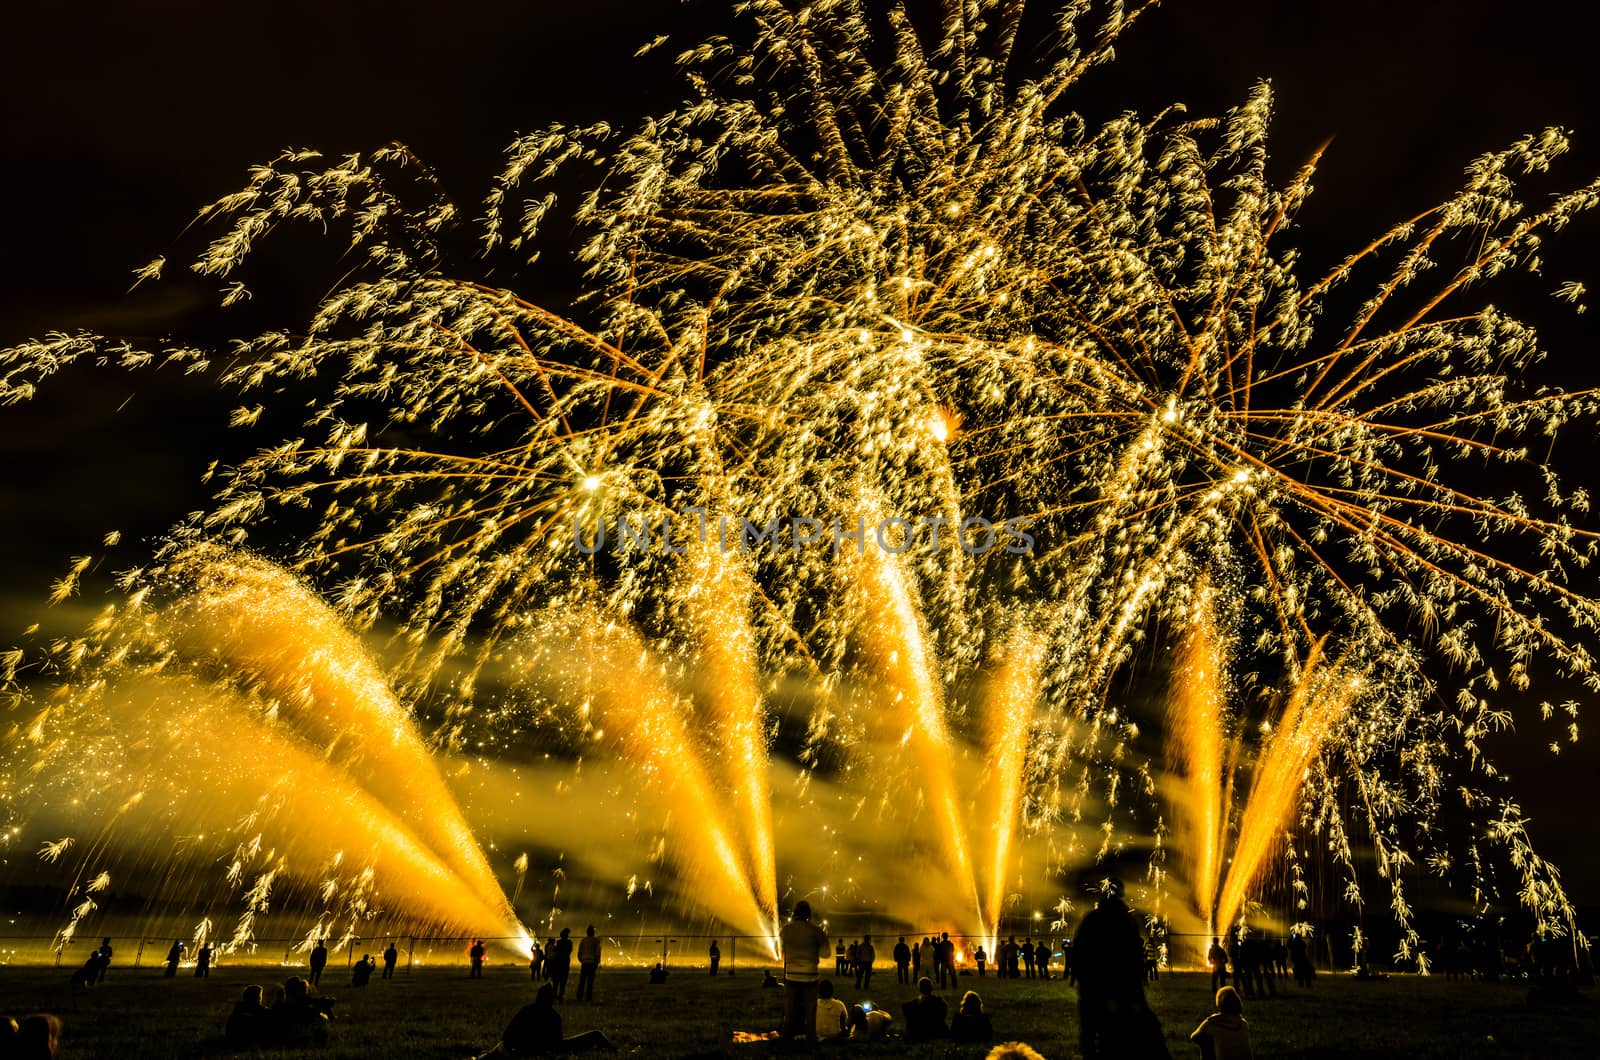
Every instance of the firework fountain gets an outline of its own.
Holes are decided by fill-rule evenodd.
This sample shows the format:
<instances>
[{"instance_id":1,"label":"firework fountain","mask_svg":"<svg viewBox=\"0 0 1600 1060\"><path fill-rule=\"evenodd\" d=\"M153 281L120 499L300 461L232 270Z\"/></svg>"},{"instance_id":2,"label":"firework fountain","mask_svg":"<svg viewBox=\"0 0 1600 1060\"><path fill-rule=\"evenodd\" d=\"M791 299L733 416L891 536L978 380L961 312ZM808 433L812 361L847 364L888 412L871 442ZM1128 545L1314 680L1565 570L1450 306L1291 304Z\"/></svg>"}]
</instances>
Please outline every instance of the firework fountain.
<instances>
[{"instance_id":1,"label":"firework fountain","mask_svg":"<svg viewBox=\"0 0 1600 1060\"><path fill-rule=\"evenodd\" d=\"M1588 640L1600 622L1595 593L1574 578L1600 540L1585 521L1587 498L1526 443L1596 415L1596 396L1524 383L1542 354L1533 331L1478 297L1478 285L1536 258L1539 240L1600 200L1595 184L1528 208L1516 181L1547 169L1567 147L1553 129L1474 161L1458 194L1397 224L1311 280L1287 236L1309 195L1316 158L1281 187L1267 178L1268 88L1217 119L1125 114L1097 125L1070 109L1072 90L1150 6L1068 4L1036 60L1017 47L1023 0L946 3L937 25L919 26L903 8L760 0L742 7L744 44L716 38L683 53L687 102L629 134L556 126L515 140L487 203L481 246L509 269L530 268L555 217L579 231L584 298L562 310L465 277L449 250L467 215L402 145L325 165L311 152L286 152L202 214L214 236L192 268L241 286L266 232L307 218L349 234L355 265L299 331L272 330L240 343L218 377L242 431L276 422L311 389L311 415L220 475L213 500L120 586L133 600L183 567L194 546L251 544L318 588L350 629L387 642L380 682L436 724L435 751L496 753L501 732L599 708L609 743L706 823L702 846L678 839L685 877L718 881L715 915L766 935L784 890L770 740L790 711L810 710L804 746L785 750L808 781L865 727L829 722L840 710L868 709L902 734L952 887L947 918L974 934L994 930L1025 837L1059 853L1037 869L1054 886L1071 866L1151 842L1163 790L1181 789L1194 812L1178 829L1199 916L1232 922L1289 828L1315 828L1352 877L1359 859L1487 866L1486 841L1413 825L1500 805L1489 833L1542 924L1561 925L1571 909L1487 759L1482 737L1542 665L1596 687ZM20 401L74 360L210 369L206 353L74 334L5 351L0 400ZM144 612L127 602L90 632L41 652L71 687L96 686ZM533 695L526 643L556 615L594 669L560 695ZM22 759L60 762L81 717L18 688ZM663 528L699 511L698 551L575 547L609 522ZM442 817L407 824L497 914L464 825ZM315 739L393 731L406 709L364 692L335 700ZM1164 713L1119 700L1118 679L1177 646L1176 691ZM900 520L909 549L836 547L864 511ZM989 780L973 802L937 763L977 747ZM1482 487L1484 463L1543 481L1539 497L1497 496ZM594 161L605 176L566 213L549 188ZM1386 872L1405 955L1414 949L1400 873ZM1032 548L970 547L988 525L1026 534ZM709 734L725 748L715 773L686 745ZM1097 850L1055 838L1097 818ZM1343 778L1357 779L1359 813L1337 810ZM244 670L278 665L229 638ZM1282 693L1236 695L1241 674ZM1235 807L1229 779L1249 772L1249 794ZM1167 754L1144 734L1166 715ZM249 693L295 702L265 679Z\"/></svg>"}]
</instances>

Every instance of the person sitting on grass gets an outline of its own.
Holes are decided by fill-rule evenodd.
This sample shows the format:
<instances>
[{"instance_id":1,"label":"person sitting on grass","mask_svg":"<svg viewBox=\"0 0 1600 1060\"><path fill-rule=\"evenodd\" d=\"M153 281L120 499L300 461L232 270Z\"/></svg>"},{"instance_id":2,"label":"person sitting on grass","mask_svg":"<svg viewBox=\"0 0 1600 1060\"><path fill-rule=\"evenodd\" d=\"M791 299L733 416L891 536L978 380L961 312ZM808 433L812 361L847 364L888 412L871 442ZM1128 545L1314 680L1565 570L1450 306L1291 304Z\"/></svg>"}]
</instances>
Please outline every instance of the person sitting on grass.
<instances>
[{"instance_id":1,"label":"person sitting on grass","mask_svg":"<svg viewBox=\"0 0 1600 1060\"><path fill-rule=\"evenodd\" d=\"M1232 986L1224 986L1217 991L1215 1002L1217 1011L1207 1017L1191 1035L1191 1039L1198 1045L1203 1060L1253 1060L1247 1022L1242 1017L1243 1006L1239 993Z\"/></svg>"},{"instance_id":2,"label":"person sitting on grass","mask_svg":"<svg viewBox=\"0 0 1600 1060\"><path fill-rule=\"evenodd\" d=\"M650 985L661 985L665 984L668 976L668 971L661 962L657 962L649 973L648 981Z\"/></svg>"},{"instance_id":3,"label":"person sitting on grass","mask_svg":"<svg viewBox=\"0 0 1600 1060\"><path fill-rule=\"evenodd\" d=\"M849 1011L849 1041L854 1042L882 1039L887 1036L892 1022L892 1014L872 1007L868 1004L852 1005Z\"/></svg>"},{"instance_id":4,"label":"person sitting on grass","mask_svg":"<svg viewBox=\"0 0 1600 1060\"><path fill-rule=\"evenodd\" d=\"M262 1003L263 989L258 985L250 985L245 988L239 1000L235 1004L226 1022L225 1037L230 1047L238 1049L256 1049L265 1044L269 1034L270 1010Z\"/></svg>"},{"instance_id":5,"label":"person sitting on grass","mask_svg":"<svg viewBox=\"0 0 1600 1060\"><path fill-rule=\"evenodd\" d=\"M601 1031L591 1030L570 1038L563 1037L562 1019L555 1006L556 990L552 984L541 985L534 1001L517 1011L507 1026L497 1047L479 1059L570 1054L593 1051L614 1051L614 1047Z\"/></svg>"},{"instance_id":6,"label":"person sitting on grass","mask_svg":"<svg viewBox=\"0 0 1600 1060\"><path fill-rule=\"evenodd\" d=\"M312 998L307 980L293 975L285 980L281 999L270 1010L275 1039L278 1043L290 1048L325 1045L328 1036L329 1012L332 1006L332 999Z\"/></svg>"},{"instance_id":7,"label":"person sitting on grass","mask_svg":"<svg viewBox=\"0 0 1600 1060\"><path fill-rule=\"evenodd\" d=\"M981 997L974 991L969 990L963 995L957 1012L952 1018L950 1026L950 1038L956 1042L989 1044L993 1042L993 1030L990 1018L983 1010Z\"/></svg>"},{"instance_id":8,"label":"person sitting on grass","mask_svg":"<svg viewBox=\"0 0 1600 1060\"><path fill-rule=\"evenodd\" d=\"M918 996L905 1003L903 1010L905 1021L905 1033L908 1040L928 1040L948 1037L949 1032L945 1022L948 1009L947 1004L933 993L933 985L930 978L924 977L918 981Z\"/></svg>"},{"instance_id":9,"label":"person sitting on grass","mask_svg":"<svg viewBox=\"0 0 1600 1060\"><path fill-rule=\"evenodd\" d=\"M10 1044L10 1051L4 1055L21 1060L50 1060L56 1055L62 1027L60 1019L52 1014L40 1014L24 1018L17 1025L17 1030Z\"/></svg>"},{"instance_id":10,"label":"person sitting on grass","mask_svg":"<svg viewBox=\"0 0 1600 1060\"><path fill-rule=\"evenodd\" d=\"M838 1040L848 1035L848 1013L843 1003L834 996L834 987L831 980L822 980L819 986L819 996L816 1006L816 1020L817 1036L820 1041Z\"/></svg>"}]
</instances>

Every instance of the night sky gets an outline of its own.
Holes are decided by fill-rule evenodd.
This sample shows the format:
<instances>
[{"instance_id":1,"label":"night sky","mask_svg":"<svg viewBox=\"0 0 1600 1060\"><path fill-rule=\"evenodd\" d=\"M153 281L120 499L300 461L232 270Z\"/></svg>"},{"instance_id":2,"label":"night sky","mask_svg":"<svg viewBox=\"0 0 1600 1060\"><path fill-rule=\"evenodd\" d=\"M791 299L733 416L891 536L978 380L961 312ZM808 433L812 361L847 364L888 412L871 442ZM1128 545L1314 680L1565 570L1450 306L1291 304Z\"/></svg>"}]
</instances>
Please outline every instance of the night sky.
<instances>
[{"instance_id":1,"label":"night sky","mask_svg":"<svg viewBox=\"0 0 1600 1060\"><path fill-rule=\"evenodd\" d=\"M664 0L455 0L451 4L288 0L270 5L151 0L140 4L14 5L0 40L0 193L7 205L0 346L50 330L90 329L124 336L211 335L216 323L198 312L212 294L177 268L193 241L182 245L163 283L127 296L132 269L171 251L197 207L244 184L246 168L288 146L311 146L333 155L402 140L431 165L471 215L513 134L549 123L609 119L624 126L644 111L666 109L680 96L665 58L631 59L638 45L666 31L687 47L724 5ZM1470 158L1553 123L1575 132L1575 150L1534 195L1585 183L1600 172L1600 95L1593 90L1596 58L1577 3L1517 4L1484 0L1360 0L1309 5L1270 0L1169 2L1122 39L1118 62L1094 73L1071 103L1092 117L1186 101L1195 115L1221 112L1264 77L1277 89L1274 159L1284 176L1331 137L1311 202L1298 221L1312 265L1329 262L1450 191ZM91 549L108 528L152 536L204 499L198 481L226 407L195 400L201 389L142 377L99 382L74 377L33 405L1 410L0 647L10 643L69 556ZM1552 760L1533 725L1506 746L1509 766L1540 781L1519 785L1540 846L1560 862L1580 904L1600 900L1600 820L1570 811L1570 793L1600 761L1600 736ZM1600 225L1592 218L1571 228L1545 252L1544 285L1512 285L1497 297L1543 326L1553 378L1572 388L1599 383L1600 309L1580 318L1543 295L1567 279L1600 291ZM1594 464L1591 440L1570 440L1575 482ZM245 333L262 306L242 310Z\"/></svg>"}]
</instances>

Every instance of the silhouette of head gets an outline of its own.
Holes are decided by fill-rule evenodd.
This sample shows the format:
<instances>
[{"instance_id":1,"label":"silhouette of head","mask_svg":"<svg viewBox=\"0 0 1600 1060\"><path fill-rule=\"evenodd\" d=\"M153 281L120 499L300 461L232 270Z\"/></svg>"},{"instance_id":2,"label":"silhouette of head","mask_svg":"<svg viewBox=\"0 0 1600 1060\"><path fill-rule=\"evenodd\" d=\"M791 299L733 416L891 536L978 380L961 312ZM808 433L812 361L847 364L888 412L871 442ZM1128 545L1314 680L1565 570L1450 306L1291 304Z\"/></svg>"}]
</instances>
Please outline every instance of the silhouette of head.
<instances>
[{"instance_id":1,"label":"silhouette of head","mask_svg":"<svg viewBox=\"0 0 1600 1060\"><path fill-rule=\"evenodd\" d=\"M1215 1002L1218 1011L1232 1015L1241 1015L1243 1011L1242 999L1233 986L1224 986L1217 991Z\"/></svg>"},{"instance_id":2,"label":"silhouette of head","mask_svg":"<svg viewBox=\"0 0 1600 1060\"><path fill-rule=\"evenodd\" d=\"M297 976L291 976L285 980L283 987L283 993L285 1000L292 1003L306 1000L308 996L308 985L305 980Z\"/></svg>"},{"instance_id":3,"label":"silhouette of head","mask_svg":"<svg viewBox=\"0 0 1600 1060\"><path fill-rule=\"evenodd\" d=\"M570 934L570 930L566 928L563 928L560 933L560 937L563 939L569 938Z\"/></svg>"},{"instance_id":4,"label":"silhouette of head","mask_svg":"<svg viewBox=\"0 0 1600 1060\"><path fill-rule=\"evenodd\" d=\"M865 943L870 943L871 939L870 935L863 935L862 942Z\"/></svg>"},{"instance_id":5,"label":"silhouette of head","mask_svg":"<svg viewBox=\"0 0 1600 1060\"><path fill-rule=\"evenodd\" d=\"M918 986L918 991L920 995L931 995L933 992L933 985L929 977L925 976L919 979Z\"/></svg>"},{"instance_id":6,"label":"silhouette of head","mask_svg":"<svg viewBox=\"0 0 1600 1060\"><path fill-rule=\"evenodd\" d=\"M832 981L826 979L821 981L819 988L819 996L824 999L828 999L834 997L834 987Z\"/></svg>"},{"instance_id":7,"label":"silhouette of head","mask_svg":"<svg viewBox=\"0 0 1600 1060\"><path fill-rule=\"evenodd\" d=\"M1019 1042L1008 1042L996 1046L987 1054L984 1060L1044 1060L1041 1054L1025 1043Z\"/></svg>"},{"instance_id":8,"label":"silhouette of head","mask_svg":"<svg viewBox=\"0 0 1600 1060\"><path fill-rule=\"evenodd\" d=\"M797 921L809 921L812 915L812 911L808 901L802 900L795 905L793 913L793 919Z\"/></svg>"},{"instance_id":9,"label":"silhouette of head","mask_svg":"<svg viewBox=\"0 0 1600 1060\"><path fill-rule=\"evenodd\" d=\"M53 1057L57 1050L61 1029L61 1020L52 1014L41 1014L24 1018L17 1024L16 1045L15 1055L21 1057L41 1056Z\"/></svg>"},{"instance_id":10,"label":"silhouette of head","mask_svg":"<svg viewBox=\"0 0 1600 1060\"><path fill-rule=\"evenodd\" d=\"M546 983L538 990L533 1004L539 1008L552 1008L555 1000L555 988L551 983Z\"/></svg>"},{"instance_id":11,"label":"silhouette of head","mask_svg":"<svg viewBox=\"0 0 1600 1060\"><path fill-rule=\"evenodd\" d=\"M589 937L593 937L595 934L595 929L593 925L587 926L586 935Z\"/></svg>"},{"instance_id":12,"label":"silhouette of head","mask_svg":"<svg viewBox=\"0 0 1600 1060\"><path fill-rule=\"evenodd\" d=\"M975 991L969 990L964 993L960 1003L960 1011L965 1014L974 1015L982 1012L982 999Z\"/></svg>"},{"instance_id":13,"label":"silhouette of head","mask_svg":"<svg viewBox=\"0 0 1600 1060\"><path fill-rule=\"evenodd\" d=\"M247 1004L259 1005L262 999L263 991L262 987L258 985L251 985L244 988L240 1001Z\"/></svg>"}]
</instances>

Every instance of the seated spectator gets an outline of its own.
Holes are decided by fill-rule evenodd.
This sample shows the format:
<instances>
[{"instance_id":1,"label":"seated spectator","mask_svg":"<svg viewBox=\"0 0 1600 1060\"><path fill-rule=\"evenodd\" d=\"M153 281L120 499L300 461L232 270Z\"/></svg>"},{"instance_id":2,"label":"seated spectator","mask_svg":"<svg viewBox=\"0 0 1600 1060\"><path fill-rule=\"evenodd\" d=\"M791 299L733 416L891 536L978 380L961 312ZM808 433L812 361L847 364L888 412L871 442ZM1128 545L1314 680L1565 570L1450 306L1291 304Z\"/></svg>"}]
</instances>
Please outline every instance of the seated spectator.
<instances>
[{"instance_id":1,"label":"seated spectator","mask_svg":"<svg viewBox=\"0 0 1600 1060\"><path fill-rule=\"evenodd\" d=\"M918 984L918 996L902 1006L905 1019L905 1035L908 1040L926 1040L948 1037L949 1032L945 1022L949 1006L941 999L934 995L932 981L927 977L922 977Z\"/></svg>"},{"instance_id":2,"label":"seated spectator","mask_svg":"<svg viewBox=\"0 0 1600 1060\"><path fill-rule=\"evenodd\" d=\"M819 996L816 1005L816 1026L817 1038L822 1041L841 1039L848 1034L848 1013L843 1003L834 996L834 987L831 980L822 980L819 985Z\"/></svg>"},{"instance_id":3,"label":"seated spectator","mask_svg":"<svg viewBox=\"0 0 1600 1060\"><path fill-rule=\"evenodd\" d=\"M273 1037L277 1043L290 1048L325 1045L327 1038L332 999L312 996L309 985L304 978L293 976L285 980L281 999L270 1010Z\"/></svg>"},{"instance_id":4,"label":"seated spectator","mask_svg":"<svg viewBox=\"0 0 1600 1060\"><path fill-rule=\"evenodd\" d=\"M777 988L782 985L770 969L769 969L764 972L764 976L760 985L763 988Z\"/></svg>"},{"instance_id":5,"label":"seated spectator","mask_svg":"<svg viewBox=\"0 0 1600 1060\"><path fill-rule=\"evenodd\" d=\"M1190 1036L1200 1049L1203 1060L1252 1060L1253 1056L1247 1024L1242 1015L1242 1000L1234 987L1224 986L1217 991L1215 1002L1217 1011L1207 1017Z\"/></svg>"},{"instance_id":6,"label":"seated spectator","mask_svg":"<svg viewBox=\"0 0 1600 1060\"><path fill-rule=\"evenodd\" d=\"M892 1023L891 1014L872 1007L868 1004L852 1005L849 1012L849 1041L855 1042L879 1039L886 1036Z\"/></svg>"},{"instance_id":7,"label":"seated spectator","mask_svg":"<svg viewBox=\"0 0 1600 1060\"><path fill-rule=\"evenodd\" d=\"M650 985L661 985L665 983L668 975L668 971L662 963L658 962L650 971L648 980Z\"/></svg>"},{"instance_id":8,"label":"seated spectator","mask_svg":"<svg viewBox=\"0 0 1600 1060\"><path fill-rule=\"evenodd\" d=\"M351 985L358 988L367 986L376 967L376 962L370 955L366 955L353 966L352 973L352 980Z\"/></svg>"},{"instance_id":9,"label":"seated spectator","mask_svg":"<svg viewBox=\"0 0 1600 1060\"><path fill-rule=\"evenodd\" d=\"M540 987L534 1001L517 1011L506 1028L498 1045L481 1059L565 1054L600 1050L613 1051L613 1046L601 1031L591 1030L570 1038L563 1037L561 1016L555 1006L556 989L548 983Z\"/></svg>"},{"instance_id":10,"label":"seated spectator","mask_svg":"<svg viewBox=\"0 0 1600 1060\"><path fill-rule=\"evenodd\" d=\"M13 1057L17 1060L51 1060L56 1054L61 1031L61 1022L58 1017L48 1014L41 1014L26 1017L17 1023L17 1030L8 1057Z\"/></svg>"},{"instance_id":11,"label":"seated spectator","mask_svg":"<svg viewBox=\"0 0 1600 1060\"><path fill-rule=\"evenodd\" d=\"M969 990L963 995L957 1012L952 1018L950 1026L950 1037L957 1042L989 1044L993 1042L993 1031L990 1018L983 1010L981 997L974 991Z\"/></svg>"},{"instance_id":12,"label":"seated spectator","mask_svg":"<svg viewBox=\"0 0 1600 1060\"><path fill-rule=\"evenodd\" d=\"M263 989L256 984L246 987L229 1016L225 1028L225 1036L229 1046L240 1049L253 1049L261 1047L270 1036L270 1011L262 1002Z\"/></svg>"}]
</instances>

